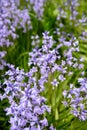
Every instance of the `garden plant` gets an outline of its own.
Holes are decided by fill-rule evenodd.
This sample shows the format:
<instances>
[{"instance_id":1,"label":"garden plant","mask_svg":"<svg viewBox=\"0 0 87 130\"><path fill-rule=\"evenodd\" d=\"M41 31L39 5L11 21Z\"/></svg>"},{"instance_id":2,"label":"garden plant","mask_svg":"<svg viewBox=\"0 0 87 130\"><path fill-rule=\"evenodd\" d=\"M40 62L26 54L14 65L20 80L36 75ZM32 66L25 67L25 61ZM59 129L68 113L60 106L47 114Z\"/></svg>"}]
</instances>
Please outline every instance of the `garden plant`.
<instances>
[{"instance_id":1,"label":"garden plant","mask_svg":"<svg viewBox=\"0 0 87 130\"><path fill-rule=\"evenodd\" d=\"M87 0L0 0L0 130L87 130L87 9Z\"/></svg>"}]
</instances>

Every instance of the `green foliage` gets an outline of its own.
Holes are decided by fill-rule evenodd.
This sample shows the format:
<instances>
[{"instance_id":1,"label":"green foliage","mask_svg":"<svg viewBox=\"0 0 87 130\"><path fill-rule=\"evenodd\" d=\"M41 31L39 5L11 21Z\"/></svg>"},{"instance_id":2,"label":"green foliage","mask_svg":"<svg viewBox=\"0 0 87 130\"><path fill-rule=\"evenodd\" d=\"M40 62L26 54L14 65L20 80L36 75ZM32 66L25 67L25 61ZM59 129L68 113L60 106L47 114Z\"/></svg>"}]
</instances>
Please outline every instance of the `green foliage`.
<instances>
[{"instance_id":1,"label":"green foliage","mask_svg":"<svg viewBox=\"0 0 87 130\"><path fill-rule=\"evenodd\" d=\"M9 130L10 129L10 125L8 121L9 121L9 117L5 115L7 114L5 113L4 109L9 106L8 103L8 101L6 100L2 100L4 101L0 101L0 129L3 130Z\"/></svg>"}]
</instances>

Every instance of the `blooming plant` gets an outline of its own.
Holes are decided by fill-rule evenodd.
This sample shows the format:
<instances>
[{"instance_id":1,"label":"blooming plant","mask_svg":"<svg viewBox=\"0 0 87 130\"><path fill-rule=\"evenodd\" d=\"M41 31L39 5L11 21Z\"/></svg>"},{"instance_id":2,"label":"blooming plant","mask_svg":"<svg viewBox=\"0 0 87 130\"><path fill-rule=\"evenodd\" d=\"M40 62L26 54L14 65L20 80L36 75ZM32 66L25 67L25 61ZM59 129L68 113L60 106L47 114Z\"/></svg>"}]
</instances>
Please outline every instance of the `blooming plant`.
<instances>
[{"instance_id":1,"label":"blooming plant","mask_svg":"<svg viewBox=\"0 0 87 130\"><path fill-rule=\"evenodd\" d=\"M6 88L4 88L4 93L5 94L1 95L1 99L7 98L10 105L11 106L5 109L7 115L10 115L11 130L17 130L15 129L24 130L34 130L39 129L37 130L45 129L45 127L48 127L48 122L44 114L46 113L44 112L50 112L50 108L46 105L45 104L46 99L42 96L40 96L40 90L39 90L36 82L36 78L32 76L34 75L34 74L37 70L36 68L32 68L29 73L25 73L24 70L19 70L19 68L17 68L15 69L13 65L8 64L9 69L6 73L5 76L8 77L8 78L4 80L4 85L6 85ZM49 128L50 130L50 127Z\"/></svg>"},{"instance_id":2,"label":"blooming plant","mask_svg":"<svg viewBox=\"0 0 87 130\"><path fill-rule=\"evenodd\" d=\"M72 84L70 84L70 90L69 91L65 90L63 93L64 97L68 100L64 101L63 100L64 105L68 107L70 105L71 110L70 110L72 114L79 118L79 119L83 121L87 120L87 110L86 106L87 102L87 90L86 92L87 86L87 79L85 78L79 78L78 81L80 83L80 87L76 88L78 87L76 87Z\"/></svg>"},{"instance_id":3,"label":"blooming plant","mask_svg":"<svg viewBox=\"0 0 87 130\"><path fill-rule=\"evenodd\" d=\"M0 130L38 130L87 130L85 125L87 120L87 91L87 75L86 71L87 69L86 65L87 61L86 52L87 47L86 43L87 39L87 13L86 11L87 5L85 0L82 1L78 0L64 0L62 1L52 0L0 0Z\"/></svg>"},{"instance_id":4,"label":"blooming plant","mask_svg":"<svg viewBox=\"0 0 87 130\"><path fill-rule=\"evenodd\" d=\"M0 3L0 17L1 15L0 20L0 46L4 46L4 45L8 47L9 45L13 44L11 40L10 42L11 37L12 39L16 39L18 36L16 32L17 29L19 28L23 28L23 31L26 32L26 25L28 30L29 29L31 28L30 16L29 18L28 10L26 9L20 10L20 9L16 1L12 0L1 0Z\"/></svg>"}]
</instances>

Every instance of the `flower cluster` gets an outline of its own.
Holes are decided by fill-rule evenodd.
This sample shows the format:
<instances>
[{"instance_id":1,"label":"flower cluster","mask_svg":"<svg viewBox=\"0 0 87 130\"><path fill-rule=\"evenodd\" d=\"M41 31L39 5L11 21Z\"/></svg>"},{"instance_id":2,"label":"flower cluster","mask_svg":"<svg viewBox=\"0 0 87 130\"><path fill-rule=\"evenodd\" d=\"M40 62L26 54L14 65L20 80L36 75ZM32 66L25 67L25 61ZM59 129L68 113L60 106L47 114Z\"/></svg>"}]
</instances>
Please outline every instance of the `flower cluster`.
<instances>
[{"instance_id":1,"label":"flower cluster","mask_svg":"<svg viewBox=\"0 0 87 130\"><path fill-rule=\"evenodd\" d=\"M28 10L26 9L21 10L18 5L18 4L19 3L14 0L1 0L0 3L0 46L4 46L4 45L8 47L9 45L13 44L12 40L13 38L13 40L17 38L18 36L16 32L17 29L19 28L23 28L24 32L26 32L26 26L29 30L31 28L31 24L30 19L28 12Z\"/></svg>"},{"instance_id":2,"label":"flower cluster","mask_svg":"<svg viewBox=\"0 0 87 130\"><path fill-rule=\"evenodd\" d=\"M43 15L44 9L44 3L47 1L45 0L30 0L30 3L33 7L33 9L39 19L41 19Z\"/></svg>"},{"instance_id":3,"label":"flower cluster","mask_svg":"<svg viewBox=\"0 0 87 130\"><path fill-rule=\"evenodd\" d=\"M80 27L87 26L86 22L87 24L87 18L84 12L83 13L80 17L80 13L78 12L78 8L79 9L81 5L79 4L79 0L65 0L67 1L63 2L61 6L59 4L58 11L57 21L59 21L57 23L60 28L65 29L63 28L67 27L67 24L72 27L72 25L74 29L74 26L76 30L76 27ZM67 30L64 30L65 33ZM83 28L82 31L84 30ZM72 33L71 31L70 33ZM79 33L81 33L80 31ZM79 38L79 35L78 36Z\"/></svg>"},{"instance_id":4,"label":"flower cluster","mask_svg":"<svg viewBox=\"0 0 87 130\"><path fill-rule=\"evenodd\" d=\"M63 103L66 107L70 107L70 110L73 115L77 117L81 120L83 121L87 120L87 106L86 108L87 102L87 79L85 78L80 78L79 77L78 82L80 86L78 87L76 87L72 84L70 84L70 89L68 90L66 90L63 92L64 98L67 100L63 101Z\"/></svg>"},{"instance_id":5,"label":"flower cluster","mask_svg":"<svg viewBox=\"0 0 87 130\"><path fill-rule=\"evenodd\" d=\"M53 127L48 127L48 122L44 114L47 112L50 112L49 106L45 105L46 99L42 96L40 96L40 91L37 84L35 76L34 76L37 71L37 69L35 67L31 69L29 73L25 73L24 70L21 70L18 68L15 69L13 65L8 64L9 70L6 72L5 77L8 77L4 79L4 93L1 97L1 101L2 100L5 98L7 98L9 102L10 106L7 108L5 110L8 116L9 114L10 116L11 130L41 130L45 128L46 127L50 129L51 130L53 130Z\"/></svg>"},{"instance_id":6,"label":"flower cluster","mask_svg":"<svg viewBox=\"0 0 87 130\"><path fill-rule=\"evenodd\" d=\"M65 0L64 2L60 2L58 16L55 17L57 11L53 11L52 16L53 14L53 23L51 24L47 21L47 24L42 26L41 30L48 29L50 28L50 32L46 31L42 33L42 37L41 38L38 25L34 31L35 25L41 23L41 25L51 18L51 13L49 13L50 9L48 9L48 13L44 12L46 2L49 2L45 0L27 0L23 1L19 0L0 0L0 71L2 71L0 85L1 92L0 96L0 100L7 99L9 104L5 110L7 115L11 116L9 122L11 125L10 130L55 130L51 124L52 122L55 126L56 123L49 121L49 117L48 115L52 109L52 116L56 122L56 120L60 119L61 111L61 107L60 103L64 95L64 99L63 103L73 115L79 118L79 120L83 121L87 120L87 79L83 77L85 73L84 71L83 58L81 58L79 54L80 50L79 47L79 43L87 39L87 33L86 28L83 32L83 26L85 26L87 19L84 14L81 18L78 10L80 7L78 0ZM8 49L8 51L11 49L15 50L16 46L10 47L10 46L17 42L21 43L22 40L23 45L17 48L17 55L17 60L14 59L15 58L14 53L12 57L14 65L10 64L9 56L10 52L7 55L7 61L4 61L6 53L4 50ZM23 69L15 68L15 65L19 66L18 61L19 59L21 67L22 68L24 63L24 67L27 72L26 73ZM27 62L28 56L26 56L28 49L33 50L29 54L28 66L26 66ZM20 35L20 31L22 31L24 37L18 38ZM21 49L21 53L23 49L22 55L20 52L21 47L25 47ZM4 74L5 66L7 71ZM57 6L55 3L53 9ZM37 20L35 22L33 25L33 20ZM57 29L54 31L53 26ZM45 17L43 15L46 13ZM23 2L25 2L23 6Z\"/></svg>"},{"instance_id":7,"label":"flower cluster","mask_svg":"<svg viewBox=\"0 0 87 130\"><path fill-rule=\"evenodd\" d=\"M66 82L67 78L69 78L73 76L73 71L79 71L79 75L84 75L83 67L83 58L80 58L79 56L79 60L76 54L77 53L79 52L79 45L78 40L74 37L72 36L68 41L66 36L65 38L64 35L60 36L58 39L59 45L55 40L54 41L52 36L49 36L49 32L44 32L43 34L42 47L39 47L39 46L33 49L33 51L29 53L29 61L28 65L29 65L31 69L32 66L37 67L38 71L38 84L41 89L39 90L42 91L44 90L45 96L46 94L47 99L48 102L51 107L52 110L54 110L54 113L55 119L58 119L58 111L57 107L58 101L56 97L54 96L57 95L58 97L58 92L60 89L60 85L61 87L62 83ZM49 96L47 96L48 92L49 94ZM62 92L61 95L60 97L62 97ZM64 89L63 87L62 89Z\"/></svg>"},{"instance_id":8,"label":"flower cluster","mask_svg":"<svg viewBox=\"0 0 87 130\"><path fill-rule=\"evenodd\" d=\"M52 36L49 36L49 32L45 32L44 34L43 32L43 37L42 46L41 48L37 47L33 49L33 51L29 53L30 58L29 59L29 66L34 65L32 66L37 66L39 69L41 77L42 80L43 78L46 83L49 76L49 74L53 75L56 73L56 77L54 76L53 79L52 84L55 84L57 87L60 81L61 82L65 80L67 75L68 76L69 76L73 74L73 69L77 69L76 68L79 70L83 69L83 60L82 58L78 59L74 54L74 52L79 52L79 48L77 39L74 37L72 37L68 42L64 36L61 36L59 39L60 44L59 42L58 46L54 40L53 40Z\"/></svg>"},{"instance_id":9,"label":"flower cluster","mask_svg":"<svg viewBox=\"0 0 87 130\"><path fill-rule=\"evenodd\" d=\"M65 4L66 8L67 7L67 5L70 10L71 14L70 19L73 20L77 20L77 17L78 13L77 8L79 5L79 4L78 0L67 0Z\"/></svg>"},{"instance_id":10,"label":"flower cluster","mask_svg":"<svg viewBox=\"0 0 87 130\"><path fill-rule=\"evenodd\" d=\"M79 7L79 3L78 0L65 0L67 1L63 2L62 7L65 7L63 8L59 7L59 11L60 13L57 18L57 20L60 20L61 18L65 18L69 17L70 20L74 20L76 22L75 20L77 20L78 13L77 8ZM67 10L68 10L68 11L67 12ZM69 15L69 13L70 13L70 14Z\"/></svg>"}]
</instances>

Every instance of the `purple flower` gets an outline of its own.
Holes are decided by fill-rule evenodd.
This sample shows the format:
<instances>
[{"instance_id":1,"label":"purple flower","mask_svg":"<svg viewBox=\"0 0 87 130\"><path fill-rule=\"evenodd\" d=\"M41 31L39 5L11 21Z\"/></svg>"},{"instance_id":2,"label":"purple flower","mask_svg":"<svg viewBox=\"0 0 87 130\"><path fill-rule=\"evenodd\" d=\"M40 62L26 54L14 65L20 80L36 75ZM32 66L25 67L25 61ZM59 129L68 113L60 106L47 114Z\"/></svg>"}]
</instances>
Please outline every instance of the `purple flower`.
<instances>
[{"instance_id":1,"label":"purple flower","mask_svg":"<svg viewBox=\"0 0 87 130\"><path fill-rule=\"evenodd\" d=\"M34 10L39 20L41 20L42 17L44 12L44 5L46 1L47 0L30 0L30 4L33 6L33 10Z\"/></svg>"},{"instance_id":2,"label":"purple flower","mask_svg":"<svg viewBox=\"0 0 87 130\"><path fill-rule=\"evenodd\" d=\"M48 126L48 122L46 118L42 120L39 122L45 126Z\"/></svg>"},{"instance_id":3,"label":"purple flower","mask_svg":"<svg viewBox=\"0 0 87 130\"><path fill-rule=\"evenodd\" d=\"M9 0L11 1L7 0L8 1L4 0L1 0L0 3L0 10L3 10L0 13L0 46L2 46L6 45L7 47L11 45L13 45L13 43L14 39L18 38L18 36L16 30L19 28L23 28L24 32L28 31L26 29L26 25L27 25L29 30L31 27L30 17L27 9L20 10L19 8L19 4L20 4L19 0L17 2L14 0ZM9 38L10 36L13 40L11 42Z\"/></svg>"},{"instance_id":4,"label":"purple flower","mask_svg":"<svg viewBox=\"0 0 87 130\"><path fill-rule=\"evenodd\" d=\"M80 121L81 119L83 121L87 120L87 110L86 106L87 102L86 104L87 96L87 79L85 78L79 78L78 81L80 84L81 85L77 88L73 85L69 88L71 89L66 91L66 90L63 92L64 98L67 100L63 101L63 103L66 107L65 102L67 102L67 106L70 106L71 112L74 116L78 117Z\"/></svg>"},{"instance_id":5,"label":"purple flower","mask_svg":"<svg viewBox=\"0 0 87 130\"><path fill-rule=\"evenodd\" d=\"M54 78L53 82L51 82L52 85L57 87L59 83L56 78L55 80Z\"/></svg>"},{"instance_id":6,"label":"purple flower","mask_svg":"<svg viewBox=\"0 0 87 130\"><path fill-rule=\"evenodd\" d=\"M59 75L58 79L61 81L64 81L65 79L63 75L61 75L63 74Z\"/></svg>"},{"instance_id":7,"label":"purple flower","mask_svg":"<svg viewBox=\"0 0 87 130\"><path fill-rule=\"evenodd\" d=\"M28 128L30 129L37 128L37 126L41 128L39 129L43 129L48 126L48 122L46 118L43 118L44 113L49 112L50 112L50 108L46 105L45 106L46 99L42 96L40 94L40 90L37 85L36 77L34 77L34 75L37 71L37 70L34 66L29 72L29 73L25 73L23 69L21 71L17 66L16 70L15 67L12 65L8 64L9 69L5 74L6 77L8 77L4 79L4 85L6 85L6 87L4 89L4 94L0 96L1 99L7 98L9 102L10 106L7 108L5 110L8 116L9 114L10 116L10 121L9 121L11 124L11 130L19 129L23 130ZM25 82L26 77L28 80ZM30 75L28 74L30 73Z\"/></svg>"}]
</instances>

